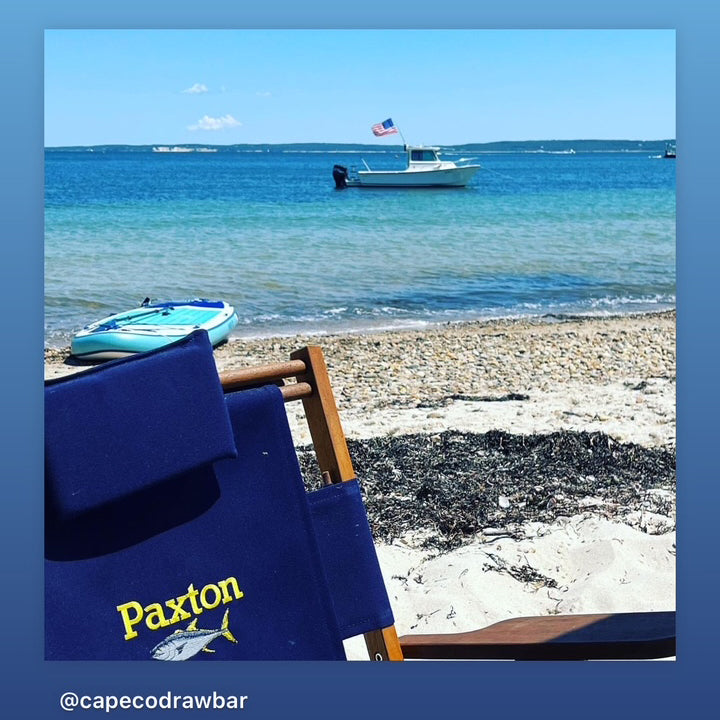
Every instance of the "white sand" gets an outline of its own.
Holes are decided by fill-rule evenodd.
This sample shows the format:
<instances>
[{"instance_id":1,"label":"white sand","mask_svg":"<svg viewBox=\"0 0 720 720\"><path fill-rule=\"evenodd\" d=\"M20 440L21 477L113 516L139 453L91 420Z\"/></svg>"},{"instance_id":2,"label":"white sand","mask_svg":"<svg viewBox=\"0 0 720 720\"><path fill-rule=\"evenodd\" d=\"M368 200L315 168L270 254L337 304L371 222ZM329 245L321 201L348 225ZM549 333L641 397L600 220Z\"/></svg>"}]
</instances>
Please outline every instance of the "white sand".
<instances>
[{"instance_id":1,"label":"white sand","mask_svg":"<svg viewBox=\"0 0 720 720\"><path fill-rule=\"evenodd\" d=\"M655 378L646 381L643 389L636 389L641 382L633 380L597 385L578 382L565 383L550 390L532 392L527 400L494 402L451 401L448 405L431 409L390 407L369 412L364 408L345 408L340 411L344 429L349 438L361 439L380 436L416 433L433 433L448 430L483 433L494 429L519 434L549 433L558 430L601 431L622 442L632 442L646 446L669 446L675 443L675 379ZM298 407L290 406L289 411L294 421L294 434L299 443L310 443L310 437Z\"/></svg>"},{"instance_id":2,"label":"white sand","mask_svg":"<svg viewBox=\"0 0 720 720\"><path fill-rule=\"evenodd\" d=\"M480 538L457 550L435 557L411 543L378 544L378 555L400 634L466 632L510 617L567 613L600 613L667 610L675 609L675 542L674 519L647 512L627 516L624 522L611 521L592 514L591 499L589 512L548 525L529 523L524 527L526 539L519 541L506 537ZM675 382L661 379L648 382L644 390L632 390L640 383L613 383L601 387L574 383L534 395L530 400L483 403L456 401L443 408L431 410L385 410L366 418L349 411L342 415L348 437L365 438L377 435L434 432L450 429L483 433L493 428L520 434L544 433L560 430L600 430L621 441L651 446L675 443ZM502 568L528 566L557 583L557 587L520 582ZM367 652L361 638L345 642L349 659L367 659Z\"/></svg>"},{"instance_id":3,"label":"white sand","mask_svg":"<svg viewBox=\"0 0 720 720\"><path fill-rule=\"evenodd\" d=\"M428 553L397 542L392 545L378 544L378 554L399 634L466 632L512 617L569 613L600 613L669 610L675 609L675 532L651 535L623 523L611 521L588 514L559 520L551 525L528 524L526 539L516 540L505 537L475 541L450 553L432 557ZM521 582L511 576L513 569L526 566L555 581L555 587L548 587L543 581ZM362 660L368 657L361 637L345 642L349 659Z\"/></svg>"},{"instance_id":4,"label":"white sand","mask_svg":"<svg viewBox=\"0 0 720 720\"><path fill-rule=\"evenodd\" d=\"M528 523L524 528L526 539L519 541L506 537L480 538L457 550L435 557L412 542L378 543L378 555L400 635L410 633L467 632L510 617L567 613L603 613L675 609L675 542L674 517L658 516L649 511L628 515L622 523L592 515L592 498L588 512L547 525ZM527 401L485 402L454 401L449 406L433 410L391 409L374 413L370 418L346 410L342 419L349 438L455 429L482 433L494 428L520 434L544 433L560 430L602 431L621 441L651 446L675 444L675 382L667 379L649 380L643 390L634 390L640 383L624 382L598 386L576 383L557 387L554 391L537 393ZM528 566L557 583L555 587L515 580L504 568ZM349 659L368 658L362 638L345 642Z\"/></svg>"}]
</instances>

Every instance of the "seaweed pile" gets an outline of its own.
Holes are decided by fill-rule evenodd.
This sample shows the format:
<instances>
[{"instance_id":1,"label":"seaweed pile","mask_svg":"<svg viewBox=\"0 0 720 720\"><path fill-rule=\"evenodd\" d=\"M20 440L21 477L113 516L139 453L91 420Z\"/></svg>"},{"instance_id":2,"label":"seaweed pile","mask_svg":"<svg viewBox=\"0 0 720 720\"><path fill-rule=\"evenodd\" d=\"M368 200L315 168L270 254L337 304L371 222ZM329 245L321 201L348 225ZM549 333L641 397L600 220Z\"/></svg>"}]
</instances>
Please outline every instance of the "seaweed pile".
<instances>
[{"instance_id":1,"label":"seaweed pile","mask_svg":"<svg viewBox=\"0 0 720 720\"><path fill-rule=\"evenodd\" d=\"M521 524L530 521L549 523L561 516L571 516L586 511L589 503L594 505L593 512L610 517L619 517L635 509L647 508L651 490L675 491L675 452L665 448L648 448L630 443L621 443L602 433L560 431L545 435L514 435L500 430L481 434L448 431L431 435L420 434L347 441L363 494L374 539L389 542L411 532L423 535L423 547L446 551L466 543L483 530L487 535L500 530L505 534L521 538ZM311 449L304 448L298 454L306 478L318 472ZM673 508L667 493L654 501L654 512L670 515Z\"/></svg>"}]
</instances>

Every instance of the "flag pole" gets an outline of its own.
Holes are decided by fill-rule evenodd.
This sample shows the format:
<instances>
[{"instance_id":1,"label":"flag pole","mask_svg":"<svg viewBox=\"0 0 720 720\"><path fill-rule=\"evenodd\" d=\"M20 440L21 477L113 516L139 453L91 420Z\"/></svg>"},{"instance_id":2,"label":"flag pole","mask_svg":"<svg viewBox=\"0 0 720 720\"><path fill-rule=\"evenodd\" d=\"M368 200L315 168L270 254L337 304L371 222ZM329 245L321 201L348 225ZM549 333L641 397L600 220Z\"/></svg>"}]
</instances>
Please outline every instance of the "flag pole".
<instances>
[{"instance_id":1,"label":"flag pole","mask_svg":"<svg viewBox=\"0 0 720 720\"><path fill-rule=\"evenodd\" d=\"M403 135L400 129L397 125L393 125L395 126L403 142L403 149L407 151L407 144ZM394 120L393 123L394 124Z\"/></svg>"}]
</instances>

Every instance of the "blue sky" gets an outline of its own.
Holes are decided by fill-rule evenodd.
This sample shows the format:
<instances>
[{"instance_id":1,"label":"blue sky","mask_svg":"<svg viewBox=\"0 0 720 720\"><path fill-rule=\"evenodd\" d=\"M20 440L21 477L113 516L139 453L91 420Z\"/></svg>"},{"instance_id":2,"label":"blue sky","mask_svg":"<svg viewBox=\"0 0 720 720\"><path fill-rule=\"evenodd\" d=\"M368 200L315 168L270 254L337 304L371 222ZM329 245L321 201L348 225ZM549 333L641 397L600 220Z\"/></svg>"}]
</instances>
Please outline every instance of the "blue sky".
<instances>
[{"instance_id":1,"label":"blue sky","mask_svg":"<svg viewBox=\"0 0 720 720\"><path fill-rule=\"evenodd\" d=\"M675 32L669 30L126 30L50 30L45 33L45 145L324 142L398 142L397 135L377 140L370 131L370 125L391 116L407 142L432 144L549 139L662 139L675 137Z\"/></svg>"}]
</instances>

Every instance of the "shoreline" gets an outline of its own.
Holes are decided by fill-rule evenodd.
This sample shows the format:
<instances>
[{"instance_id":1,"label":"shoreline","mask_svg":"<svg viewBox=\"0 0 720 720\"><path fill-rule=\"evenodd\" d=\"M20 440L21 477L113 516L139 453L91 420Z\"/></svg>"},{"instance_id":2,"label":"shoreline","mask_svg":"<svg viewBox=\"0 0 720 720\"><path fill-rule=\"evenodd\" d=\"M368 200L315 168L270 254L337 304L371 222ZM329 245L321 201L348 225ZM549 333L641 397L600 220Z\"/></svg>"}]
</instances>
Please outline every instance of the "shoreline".
<instances>
[{"instance_id":1,"label":"shoreline","mask_svg":"<svg viewBox=\"0 0 720 720\"><path fill-rule=\"evenodd\" d=\"M230 341L267 341L275 339L288 339L294 337L316 338L381 334L386 332L398 333L449 328L454 326L489 325L500 323L511 323L552 324L569 321L621 320L619 319L661 315L674 315L677 309L673 306L664 309L603 313L548 312L537 315L512 314L497 316L469 317L451 320L410 320L405 323L349 326L336 328L325 328L295 332L288 329L258 334L243 334L236 327L230 337Z\"/></svg>"},{"instance_id":2,"label":"shoreline","mask_svg":"<svg viewBox=\"0 0 720 720\"><path fill-rule=\"evenodd\" d=\"M675 315L676 309L674 305L663 309L600 313L547 312L542 314L513 314L498 316L467 317L453 320L410 320L393 324L363 324L333 327L324 327L299 331L284 326L265 332L256 333L242 330L237 326L230 334L227 342L269 342L275 340L288 340L294 338L316 339L391 333L420 332L459 326L489 325L507 323L552 324L570 321L586 322L669 315ZM64 353L69 354L69 343L72 333L67 331L61 334L65 339L61 341L56 340L44 346L45 353L53 356Z\"/></svg>"}]
</instances>

